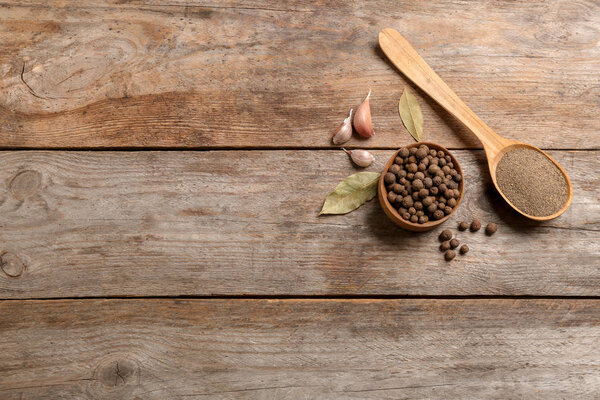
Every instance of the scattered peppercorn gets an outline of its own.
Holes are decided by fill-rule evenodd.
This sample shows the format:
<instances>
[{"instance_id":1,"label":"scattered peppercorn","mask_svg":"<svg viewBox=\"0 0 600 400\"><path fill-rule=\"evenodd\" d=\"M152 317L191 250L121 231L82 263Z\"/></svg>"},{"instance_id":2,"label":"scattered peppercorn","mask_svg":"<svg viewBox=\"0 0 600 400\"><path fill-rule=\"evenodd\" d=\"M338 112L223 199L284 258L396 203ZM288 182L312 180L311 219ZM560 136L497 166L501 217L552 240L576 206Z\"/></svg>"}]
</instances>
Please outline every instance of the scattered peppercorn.
<instances>
[{"instance_id":1,"label":"scattered peppercorn","mask_svg":"<svg viewBox=\"0 0 600 400\"><path fill-rule=\"evenodd\" d=\"M452 238L452 234L450 230L444 230L440 233L439 238L440 242L448 241Z\"/></svg>"},{"instance_id":2,"label":"scattered peppercorn","mask_svg":"<svg viewBox=\"0 0 600 400\"><path fill-rule=\"evenodd\" d=\"M455 258L456 254L454 250L447 250L445 253L445 259L446 261L450 261Z\"/></svg>"},{"instance_id":3,"label":"scattered peppercorn","mask_svg":"<svg viewBox=\"0 0 600 400\"><path fill-rule=\"evenodd\" d=\"M485 229L485 233L489 236L493 235L497 230L497 224L493 222L489 222L491 223L488 223Z\"/></svg>"},{"instance_id":4,"label":"scattered peppercorn","mask_svg":"<svg viewBox=\"0 0 600 400\"><path fill-rule=\"evenodd\" d=\"M465 244L460 247L459 252L462 256L463 255L467 253L468 253L469 249L469 247Z\"/></svg>"},{"instance_id":5,"label":"scattered peppercorn","mask_svg":"<svg viewBox=\"0 0 600 400\"><path fill-rule=\"evenodd\" d=\"M447 240L443 242L442 242L440 246L440 251L443 252L444 252L450 249L451 247L450 242L451 241Z\"/></svg>"},{"instance_id":6,"label":"scattered peppercorn","mask_svg":"<svg viewBox=\"0 0 600 400\"><path fill-rule=\"evenodd\" d=\"M466 231L464 230L468 229L469 225L468 226L467 222L461 221L458 226L458 229L461 231Z\"/></svg>"},{"instance_id":7,"label":"scattered peppercorn","mask_svg":"<svg viewBox=\"0 0 600 400\"><path fill-rule=\"evenodd\" d=\"M478 231L481 227L481 224L479 220L478 219L474 219L471 224L470 226L470 230L473 232L474 232Z\"/></svg>"},{"instance_id":8,"label":"scattered peppercorn","mask_svg":"<svg viewBox=\"0 0 600 400\"><path fill-rule=\"evenodd\" d=\"M458 247L459 243L458 239L454 238L450 240L450 246L452 249L456 249L454 248Z\"/></svg>"}]
</instances>

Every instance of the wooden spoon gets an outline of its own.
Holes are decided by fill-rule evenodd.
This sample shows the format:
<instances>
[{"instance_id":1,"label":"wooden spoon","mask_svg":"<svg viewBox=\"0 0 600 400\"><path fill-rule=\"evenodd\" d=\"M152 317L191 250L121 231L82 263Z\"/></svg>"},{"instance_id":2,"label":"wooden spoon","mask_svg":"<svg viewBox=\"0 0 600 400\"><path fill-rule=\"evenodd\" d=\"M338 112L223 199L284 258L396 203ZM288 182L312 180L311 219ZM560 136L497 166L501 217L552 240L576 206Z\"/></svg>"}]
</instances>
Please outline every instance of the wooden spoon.
<instances>
[{"instance_id":1,"label":"wooden spoon","mask_svg":"<svg viewBox=\"0 0 600 400\"><path fill-rule=\"evenodd\" d=\"M403 74L461 122L477 137L482 144L486 155L492 180L498 191L510 206L523 215L534 220L543 221L555 218L562 214L570 205L573 195L571 182L565 171L558 162L541 150L531 145L508 139L498 135L479 118L446 84L429 66L419 55L411 45L395 29L383 29L379 34L379 45L388 58ZM517 148L529 148L541 153L554 163L563 175L568 187L568 198L562 208L552 215L544 216L536 216L525 213L508 200L499 187L496 178L496 168L504 154Z\"/></svg>"}]
</instances>

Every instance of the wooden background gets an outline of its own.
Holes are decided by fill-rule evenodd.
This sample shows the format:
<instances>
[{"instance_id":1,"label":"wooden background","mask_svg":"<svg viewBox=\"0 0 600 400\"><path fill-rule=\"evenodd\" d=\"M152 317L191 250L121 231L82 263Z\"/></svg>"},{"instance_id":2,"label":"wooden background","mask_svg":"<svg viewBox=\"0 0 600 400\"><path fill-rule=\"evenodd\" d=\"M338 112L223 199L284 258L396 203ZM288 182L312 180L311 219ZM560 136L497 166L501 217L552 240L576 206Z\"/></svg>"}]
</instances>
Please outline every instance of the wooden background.
<instances>
[{"instance_id":1,"label":"wooden background","mask_svg":"<svg viewBox=\"0 0 600 400\"><path fill-rule=\"evenodd\" d=\"M0 399L146 399L493 398L596 399L600 393L600 39L599 1L313 1L58 1L0 2ZM371 104L376 135L368 140L353 139L348 147L371 148L377 160L368 170L378 172L393 150L412 140L398 117L397 102L407 83L377 48L377 33L386 26L399 30L453 89L499 134L547 149L566 169L574 183L574 203L562 217L544 224L529 222L510 210L494 191L478 141L416 88L425 119L425 138L452 149L465 171L466 195L459 211L443 227L454 229L459 220L497 221L497 235L459 233L472 252L447 264L437 250L439 230L415 235L394 227L374 200L347 216L317 216L325 196L344 177L357 171L344 153L330 144L331 132L372 88Z\"/></svg>"}]
</instances>

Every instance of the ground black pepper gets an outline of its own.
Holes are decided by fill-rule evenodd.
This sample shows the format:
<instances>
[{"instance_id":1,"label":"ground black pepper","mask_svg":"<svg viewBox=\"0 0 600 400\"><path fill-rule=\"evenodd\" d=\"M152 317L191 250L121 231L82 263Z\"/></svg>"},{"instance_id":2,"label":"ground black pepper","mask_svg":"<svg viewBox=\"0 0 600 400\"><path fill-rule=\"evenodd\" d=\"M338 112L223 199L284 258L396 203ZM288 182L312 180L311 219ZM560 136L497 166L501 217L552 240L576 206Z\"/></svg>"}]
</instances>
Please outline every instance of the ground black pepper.
<instances>
[{"instance_id":1,"label":"ground black pepper","mask_svg":"<svg viewBox=\"0 0 600 400\"><path fill-rule=\"evenodd\" d=\"M541 152L530 148L519 147L506 153L499 162L496 169L496 180L499 188L506 198L515 206L524 213L538 217L551 215L559 211L565 203L568 197L568 184L559 168Z\"/></svg>"}]
</instances>

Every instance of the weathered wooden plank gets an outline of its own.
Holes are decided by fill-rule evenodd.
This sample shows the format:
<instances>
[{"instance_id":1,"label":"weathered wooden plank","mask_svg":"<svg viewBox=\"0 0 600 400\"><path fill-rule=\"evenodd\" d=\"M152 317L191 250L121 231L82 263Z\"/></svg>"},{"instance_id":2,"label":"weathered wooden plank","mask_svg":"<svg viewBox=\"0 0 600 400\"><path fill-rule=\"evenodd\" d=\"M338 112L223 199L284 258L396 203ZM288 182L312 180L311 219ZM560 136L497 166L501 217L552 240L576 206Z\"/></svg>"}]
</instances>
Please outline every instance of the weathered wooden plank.
<instances>
[{"instance_id":1,"label":"weathered wooden plank","mask_svg":"<svg viewBox=\"0 0 600 400\"><path fill-rule=\"evenodd\" d=\"M438 399L459 398L496 399L500 398L595 399L600 391L600 302L596 300L198 300L122 300L0 301L0 396L5 399L89 398L94 399L243 399L304 399L308 398L349 399Z\"/></svg>"},{"instance_id":2,"label":"weathered wooden plank","mask_svg":"<svg viewBox=\"0 0 600 400\"><path fill-rule=\"evenodd\" d=\"M597 148L597 117L600 113L600 46L600 4L594 1L468 2L449 0L429 4L389 0L352 2L328 1L306 3L261 1L217 2L120 2L81 1L76 5L59 2L3 2L0 23L0 147L280 147L328 147L331 132L372 87L372 103L376 136L368 141L352 141L351 146L392 147L409 138L397 114L397 102L406 83L377 50L377 32L384 27L396 28L412 42L426 60L491 127L510 138L524 140L543 148ZM426 99L421 99L426 123L426 138L456 148L480 146L454 120Z\"/></svg>"},{"instance_id":3,"label":"weathered wooden plank","mask_svg":"<svg viewBox=\"0 0 600 400\"><path fill-rule=\"evenodd\" d=\"M499 232L489 239L482 233L460 233L458 238L471 247L471 253L447 264L437 250L439 230L421 234L409 233L394 226L385 216L376 200L344 216L317 216L325 196L346 176L357 171L342 151L218 151L196 152L85 152L21 151L0 153L0 298L36 298L86 296L296 294L520 295L600 295L600 187L596 171L600 170L598 151L551 151L572 177L575 195L572 206L562 217L545 224L532 224L509 209L492 188L482 151L455 151L464 171L468 189L457 215L442 226L455 228L458 221L475 218L499 223ZM368 169L378 171L392 151L376 151L377 162Z\"/></svg>"}]
</instances>

